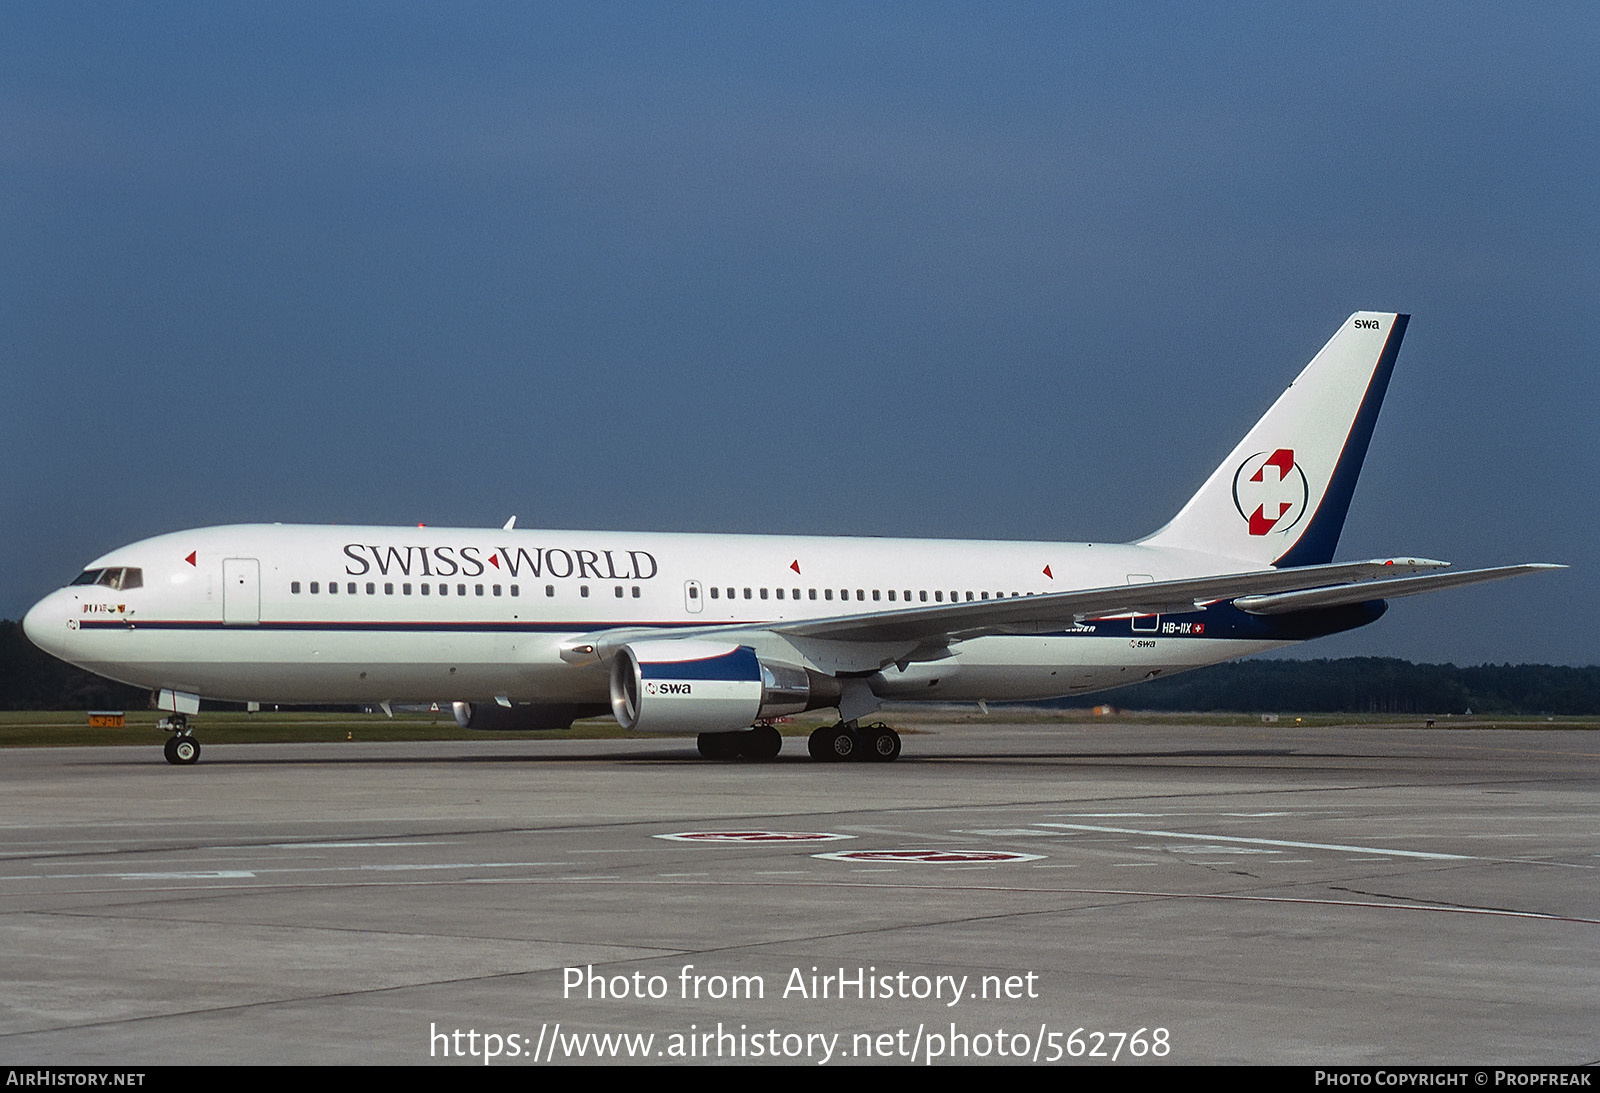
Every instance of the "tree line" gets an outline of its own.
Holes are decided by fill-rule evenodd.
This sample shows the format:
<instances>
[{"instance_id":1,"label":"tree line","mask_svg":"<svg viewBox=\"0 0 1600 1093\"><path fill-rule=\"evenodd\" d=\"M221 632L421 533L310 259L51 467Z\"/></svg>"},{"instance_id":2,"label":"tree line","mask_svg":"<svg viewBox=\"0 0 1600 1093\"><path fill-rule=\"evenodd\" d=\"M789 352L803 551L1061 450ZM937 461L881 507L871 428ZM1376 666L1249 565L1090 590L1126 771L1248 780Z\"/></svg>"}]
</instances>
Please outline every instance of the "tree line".
<instances>
[{"instance_id":1,"label":"tree line","mask_svg":"<svg viewBox=\"0 0 1600 1093\"><path fill-rule=\"evenodd\" d=\"M1394 658L1343 658L1315 660L1248 660L1228 663L1074 699L1058 700L1057 705L1079 707L1108 703L1124 708L1161 711L1447 714L1600 715L1600 666L1570 667L1534 664L1461 667L1450 664L1417 664ZM0 621L0 710L143 709L149 704L147 691L99 678L45 654L27 640L18 621Z\"/></svg>"},{"instance_id":2,"label":"tree line","mask_svg":"<svg viewBox=\"0 0 1600 1093\"><path fill-rule=\"evenodd\" d=\"M1572 667L1539 664L1460 666L1452 664L1418 664L1396 658L1343 658L1310 660L1244 660L1148 681L1108 693L1061 701L1062 705L1083 707L1106 703L1129 709L1190 712L1436 714L1497 714L1579 716L1600 714L1600 666Z\"/></svg>"}]
</instances>

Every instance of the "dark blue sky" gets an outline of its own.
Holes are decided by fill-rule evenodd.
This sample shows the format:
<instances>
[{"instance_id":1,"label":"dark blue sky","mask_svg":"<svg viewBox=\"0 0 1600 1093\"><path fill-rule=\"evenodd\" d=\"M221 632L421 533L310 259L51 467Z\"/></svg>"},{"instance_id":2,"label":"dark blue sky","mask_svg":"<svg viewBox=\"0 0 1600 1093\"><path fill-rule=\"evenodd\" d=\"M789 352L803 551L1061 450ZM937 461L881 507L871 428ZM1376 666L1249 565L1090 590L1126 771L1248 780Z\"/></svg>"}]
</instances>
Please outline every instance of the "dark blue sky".
<instances>
[{"instance_id":1,"label":"dark blue sky","mask_svg":"<svg viewBox=\"0 0 1600 1093\"><path fill-rule=\"evenodd\" d=\"M1570 562L1569 572L1399 603L1378 626L1307 648L1320 655L1592 663L1600 583L1592 558L1600 484L1594 416L1600 401L1600 12L1593 5L275 4L9 4L0 15L0 442L0 616L14 617L105 548L181 527L254 520L531 526L1121 540L1161 525L1353 309L1407 310L1414 315L1340 549L1342 559L1409 552L1475 565L1531 560Z\"/></svg>"}]
</instances>

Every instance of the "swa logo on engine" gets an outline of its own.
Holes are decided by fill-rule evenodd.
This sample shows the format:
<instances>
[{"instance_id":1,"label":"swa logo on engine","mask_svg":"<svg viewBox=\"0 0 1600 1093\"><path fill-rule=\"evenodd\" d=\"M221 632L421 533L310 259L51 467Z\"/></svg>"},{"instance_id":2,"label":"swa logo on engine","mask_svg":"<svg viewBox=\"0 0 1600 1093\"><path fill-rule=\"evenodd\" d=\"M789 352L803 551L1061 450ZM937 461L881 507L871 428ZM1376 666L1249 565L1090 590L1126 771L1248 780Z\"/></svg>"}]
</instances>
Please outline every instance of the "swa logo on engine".
<instances>
[{"instance_id":1,"label":"swa logo on engine","mask_svg":"<svg viewBox=\"0 0 1600 1093\"><path fill-rule=\"evenodd\" d=\"M646 690L647 694L666 694L687 695L691 694L691 685L687 683L646 683Z\"/></svg>"}]
</instances>

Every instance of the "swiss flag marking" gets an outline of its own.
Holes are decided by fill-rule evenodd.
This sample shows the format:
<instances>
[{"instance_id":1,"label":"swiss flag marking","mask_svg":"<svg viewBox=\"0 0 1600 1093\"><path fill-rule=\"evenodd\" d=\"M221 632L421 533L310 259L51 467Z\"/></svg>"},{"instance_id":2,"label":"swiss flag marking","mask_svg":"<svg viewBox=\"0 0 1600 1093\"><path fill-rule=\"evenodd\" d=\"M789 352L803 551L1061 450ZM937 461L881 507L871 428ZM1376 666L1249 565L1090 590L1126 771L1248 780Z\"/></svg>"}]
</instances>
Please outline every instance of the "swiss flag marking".
<instances>
[{"instance_id":1,"label":"swiss flag marking","mask_svg":"<svg viewBox=\"0 0 1600 1093\"><path fill-rule=\"evenodd\" d=\"M1235 472L1233 499L1237 510L1246 523L1250 536L1263 536L1287 531L1298 523L1304 513L1308 499L1308 481L1298 465L1293 448L1277 448L1268 453L1258 453L1247 458Z\"/></svg>"}]
</instances>

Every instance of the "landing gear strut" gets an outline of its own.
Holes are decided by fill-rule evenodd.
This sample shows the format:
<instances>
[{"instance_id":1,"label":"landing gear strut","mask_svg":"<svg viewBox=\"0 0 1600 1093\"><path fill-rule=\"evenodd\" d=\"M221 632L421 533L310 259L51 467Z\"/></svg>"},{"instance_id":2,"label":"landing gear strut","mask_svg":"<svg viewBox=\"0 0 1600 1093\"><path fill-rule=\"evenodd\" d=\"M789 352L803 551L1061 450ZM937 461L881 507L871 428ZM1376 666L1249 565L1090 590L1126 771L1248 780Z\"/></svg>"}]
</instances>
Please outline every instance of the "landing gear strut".
<instances>
[{"instance_id":1,"label":"landing gear strut","mask_svg":"<svg viewBox=\"0 0 1600 1093\"><path fill-rule=\"evenodd\" d=\"M697 738L698 750L703 757L710 759L732 759L741 758L758 761L768 761L775 758L781 750L782 738L777 729L766 724L742 731L702 733Z\"/></svg>"},{"instance_id":2,"label":"landing gear strut","mask_svg":"<svg viewBox=\"0 0 1600 1093\"><path fill-rule=\"evenodd\" d=\"M854 720L815 730L808 738L808 750L813 759L824 762L850 761L854 760L888 762L898 758L901 752L901 739L896 731L880 722L863 727Z\"/></svg>"},{"instance_id":3,"label":"landing gear strut","mask_svg":"<svg viewBox=\"0 0 1600 1093\"><path fill-rule=\"evenodd\" d=\"M197 762L200 754L200 744L193 736L189 727L186 716L182 714L175 714L158 722L159 728L175 734L166 741L164 752L167 763L175 765L192 765Z\"/></svg>"}]
</instances>

